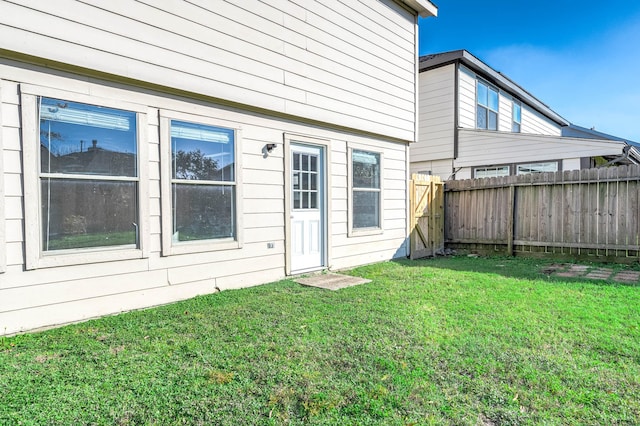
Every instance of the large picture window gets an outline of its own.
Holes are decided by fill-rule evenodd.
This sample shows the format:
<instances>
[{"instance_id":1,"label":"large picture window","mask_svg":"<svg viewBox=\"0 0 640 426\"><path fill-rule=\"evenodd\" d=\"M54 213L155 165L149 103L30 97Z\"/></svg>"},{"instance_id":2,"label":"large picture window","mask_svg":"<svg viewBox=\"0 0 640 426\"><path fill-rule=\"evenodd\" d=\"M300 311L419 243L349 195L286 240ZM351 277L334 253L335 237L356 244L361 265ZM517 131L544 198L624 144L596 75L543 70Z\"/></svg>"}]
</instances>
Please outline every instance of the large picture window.
<instances>
[{"instance_id":1,"label":"large picture window","mask_svg":"<svg viewBox=\"0 0 640 426\"><path fill-rule=\"evenodd\" d=\"M352 229L357 230L371 228L381 228L381 155L377 153L354 149L351 153L352 173L351 179L352 183Z\"/></svg>"},{"instance_id":2,"label":"large picture window","mask_svg":"<svg viewBox=\"0 0 640 426\"><path fill-rule=\"evenodd\" d=\"M236 235L236 222L235 201L236 197L235 142L235 131L231 129L193 123L184 121L170 120L171 148L171 186L172 208L172 242L221 239L234 239Z\"/></svg>"},{"instance_id":3,"label":"large picture window","mask_svg":"<svg viewBox=\"0 0 640 426\"><path fill-rule=\"evenodd\" d=\"M40 188L41 248L44 253L61 250L117 246L137 247L139 241L138 176L137 120L134 112L46 97L38 97L40 157L39 174Z\"/></svg>"},{"instance_id":4,"label":"large picture window","mask_svg":"<svg viewBox=\"0 0 640 426\"><path fill-rule=\"evenodd\" d=\"M499 97L498 90L482 81L477 81L477 129L498 130L498 121Z\"/></svg>"}]
</instances>

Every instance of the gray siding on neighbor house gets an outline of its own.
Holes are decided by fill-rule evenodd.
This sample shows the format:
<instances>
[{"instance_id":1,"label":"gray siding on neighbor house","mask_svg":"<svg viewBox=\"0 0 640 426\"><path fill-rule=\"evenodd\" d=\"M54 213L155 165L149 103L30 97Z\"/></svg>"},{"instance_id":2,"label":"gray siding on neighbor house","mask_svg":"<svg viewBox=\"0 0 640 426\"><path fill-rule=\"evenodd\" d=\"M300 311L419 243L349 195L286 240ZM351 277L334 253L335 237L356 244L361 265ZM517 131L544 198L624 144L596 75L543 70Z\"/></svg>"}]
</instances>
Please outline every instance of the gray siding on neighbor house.
<instances>
[{"instance_id":1,"label":"gray siding on neighbor house","mask_svg":"<svg viewBox=\"0 0 640 426\"><path fill-rule=\"evenodd\" d=\"M415 139L415 15L392 0L342 2L331 0L265 0L260 2L205 0L155 2L148 0L60 0L50 1L26 0L15 1L1 0L0 5L0 37L3 49L34 57L141 81L268 110L410 141Z\"/></svg>"}]
</instances>

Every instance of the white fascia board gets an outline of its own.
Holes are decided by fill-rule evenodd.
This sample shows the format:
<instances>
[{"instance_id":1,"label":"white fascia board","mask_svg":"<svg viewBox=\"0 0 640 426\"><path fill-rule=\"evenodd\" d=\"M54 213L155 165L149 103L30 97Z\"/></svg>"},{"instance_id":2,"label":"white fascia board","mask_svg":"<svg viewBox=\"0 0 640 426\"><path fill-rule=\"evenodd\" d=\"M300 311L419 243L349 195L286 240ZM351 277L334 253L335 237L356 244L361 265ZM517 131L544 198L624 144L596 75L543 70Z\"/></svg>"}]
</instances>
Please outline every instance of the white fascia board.
<instances>
[{"instance_id":1,"label":"white fascia board","mask_svg":"<svg viewBox=\"0 0 640 426\"><path fill-rule=\"evenodd\" d=\"M431 1L427 0L401 0L404 4L417 12L420 16L425 18L428 17L437 17L438 8Z\"/></svg>"}]
</instances>

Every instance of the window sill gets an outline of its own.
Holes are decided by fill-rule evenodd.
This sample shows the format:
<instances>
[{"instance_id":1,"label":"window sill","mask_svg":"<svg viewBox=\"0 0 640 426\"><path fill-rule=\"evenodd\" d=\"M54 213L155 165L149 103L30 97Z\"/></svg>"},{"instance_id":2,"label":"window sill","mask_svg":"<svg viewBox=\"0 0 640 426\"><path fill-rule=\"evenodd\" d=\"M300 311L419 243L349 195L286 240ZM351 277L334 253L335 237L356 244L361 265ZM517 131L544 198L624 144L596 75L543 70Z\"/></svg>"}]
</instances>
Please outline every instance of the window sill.
<instances>
[{"instance_id":1,"label":"window sill","mask_svg":"<svg viewBox=\"0 0 640 426\"><path fill-rule=\"evenodd\" d=\"M127 248L107 248L101 247L100 249L92 250L67 250L56 253L49 253L41 255L29 269L51 268L87 264L126 260L139 259L143 258L143 253L141 249Z\"/></svg>"},{"instance_id":2,"label":"window sill","mask_svg":"<svg viewBox=\"0 0 640 426\"><path fill-rule=\"evenodd\" d=\"M238 240L224 239L222 240L217 240L197 241L185 242L171 243L171 245L166 252L163 253L163 256L190 254L218 251L238 249L242 248L242 244Z\"/></svg>"},{"instance_id":3,"label":"window sill","mask_svg":"<svg viewBox=\"0 0 640 426\"><path fill-rule=\"evenodd\" d=\"M348 237L355 237L366 236L383 234L384 232L385 231L381 228L362 228L360 229L353 229L348 233Z\"/></svg>"}]
</instances>

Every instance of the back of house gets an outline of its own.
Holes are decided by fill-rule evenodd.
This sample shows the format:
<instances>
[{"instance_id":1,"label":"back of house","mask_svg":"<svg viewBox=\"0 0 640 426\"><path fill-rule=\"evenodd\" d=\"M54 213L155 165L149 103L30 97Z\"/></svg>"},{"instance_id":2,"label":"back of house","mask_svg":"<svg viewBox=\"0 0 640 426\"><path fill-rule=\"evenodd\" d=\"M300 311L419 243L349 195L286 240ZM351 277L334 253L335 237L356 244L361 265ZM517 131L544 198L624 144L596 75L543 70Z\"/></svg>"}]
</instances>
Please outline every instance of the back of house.
<instances>
[{"instance_id":1,"label":"back of house","mask_svg":"<svg viewBox=\"0 0 640 426\"><path fill-rule=\"evenodd\" d=\"M0 335L161 304L221 290L256 285L303 272L350 267L407 255L407 144L416 140L417 16L435 16L437 8L427 0L366 0L345 3L326 0L204 1L92 0L0 1L0 185Z\"/></svg>"}]
</instances>

